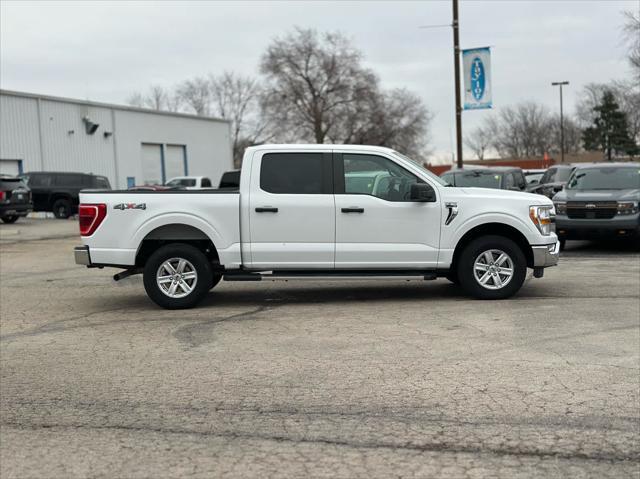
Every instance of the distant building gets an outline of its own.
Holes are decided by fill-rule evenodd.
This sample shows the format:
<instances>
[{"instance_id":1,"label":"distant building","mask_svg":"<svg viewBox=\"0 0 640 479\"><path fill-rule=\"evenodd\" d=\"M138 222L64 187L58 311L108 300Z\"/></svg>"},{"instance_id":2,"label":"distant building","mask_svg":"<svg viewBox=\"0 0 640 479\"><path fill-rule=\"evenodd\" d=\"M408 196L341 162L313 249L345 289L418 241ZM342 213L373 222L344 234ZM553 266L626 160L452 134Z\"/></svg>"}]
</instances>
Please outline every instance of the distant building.
<instances>
[{"instance_id":1,"label":"distant building","mask_svg":"<svg viewBox=\"0 0 640 479\"><path fill-rule=\"evenodd\" d=\"M32 171L57 171L90 173L107 176L115 189L134 185L162 183L174 176L193 175L209 176L216 183L224 171L233 169L232 150L230 138L230 122L220 119L64 98L4 90L0 90L0 173L15 175Z\"/></svg>"}]
</instances>

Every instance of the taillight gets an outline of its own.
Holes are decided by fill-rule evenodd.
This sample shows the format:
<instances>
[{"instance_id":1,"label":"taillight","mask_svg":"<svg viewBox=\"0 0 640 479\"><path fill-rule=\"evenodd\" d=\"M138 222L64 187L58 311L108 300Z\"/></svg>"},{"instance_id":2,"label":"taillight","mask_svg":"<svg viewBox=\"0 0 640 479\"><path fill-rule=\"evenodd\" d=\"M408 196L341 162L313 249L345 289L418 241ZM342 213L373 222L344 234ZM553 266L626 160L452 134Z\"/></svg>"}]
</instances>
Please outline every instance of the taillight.
<instances>
[{"instance_id":1,"label":"taillight","mask_svg":"<svg viewBox=\"0 0 640 479\"><path fill-rule=\"evenodd\" d=\"M0 191L0 201L4 201L6 197L6 192L4 191Z\"/></svg>"},{"instance_id":2,"label":"taillight","mask_svg":"<svg viewBox=\"0 0 640 479\"><path fill-rule=\"evenodd\" d=\"M79 204L79 227L81 236L89 236L93 234L102 222L106 216L107 209L106 204Z\"/></svg>"}]
</instances>

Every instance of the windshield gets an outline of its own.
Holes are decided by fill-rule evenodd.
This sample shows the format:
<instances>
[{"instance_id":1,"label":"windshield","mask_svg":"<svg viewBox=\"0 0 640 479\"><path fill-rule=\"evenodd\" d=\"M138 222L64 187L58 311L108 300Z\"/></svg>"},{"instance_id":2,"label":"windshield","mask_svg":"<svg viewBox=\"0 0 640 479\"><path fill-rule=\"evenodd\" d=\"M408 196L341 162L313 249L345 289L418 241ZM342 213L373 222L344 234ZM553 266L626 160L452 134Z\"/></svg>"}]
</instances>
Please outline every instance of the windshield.
<instances>
[{"instance_id":1,"label":"windshield","mask_svg":"<svg viewBox=\"0 0 640 479\"><path fill-rule=\"evenodd\" d=\"M640 168L636 167L601 167L597 168L579 169L575 171L568 182L567 189L586 190L606 190L635 189L640 188Z\"/></svg>"},{"instance_id":2,"label":"windshield","mask_svg":"<svg viewBox=\"0 0 640 479\"><path fill-rule=\"evenodd\" d=\"M485 171L470 171L466 172L455 172L455 186L460 187L476 187L500 189L502 175L493 172Z\"/></svg>"},{"instance_id":3,"label":"windshield","mask_svg":"<svg viewBox=\"0 0 640 479\"><path fill-rule=\"evenodd\" d=\"M419 164L419 163L404 155L396 151L393 151L393 154L403 160L411 162L417 168L423 173L435 182L442 186L451 186L447 182Z\"/></svg>"}]
</instances>

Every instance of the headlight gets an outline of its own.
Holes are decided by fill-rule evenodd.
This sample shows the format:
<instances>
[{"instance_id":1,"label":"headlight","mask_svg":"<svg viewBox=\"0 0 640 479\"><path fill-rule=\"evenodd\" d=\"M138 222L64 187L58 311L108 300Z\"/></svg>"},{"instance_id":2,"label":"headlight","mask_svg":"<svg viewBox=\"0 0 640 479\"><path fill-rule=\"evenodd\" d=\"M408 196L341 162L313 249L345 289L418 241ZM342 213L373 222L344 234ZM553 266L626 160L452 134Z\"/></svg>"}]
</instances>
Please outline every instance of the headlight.
<instances>
[{"instance_id":1,"label":"headlight","mask_svg":"<svg viewBox=\"0 0 640 479\"><path fill-rule=\"evenodd\" d=\"M638 202L617 202L617 213L620 215L630 215L634 214L638 212Z\"/></svg>"},{"instance_id":2,"label":"headlight","mask_svg":"<svg viewBox=\"0 0 640 479\"><path fill-rule=\"evenodd\" d=\"M543 206L530 206L530 218L542 235L549 236L551 232L551 225L555 219L555 212L554 207L549 205Z\"/></svg>"},{"instance_id":3,"label":"headlight","mask_svg":"<svg viewBox=\"0 0 640 479\"><path fill-rule=\"evenodd\" d=\"M565 201L554 201L554 203L556 214L561 215L559 214L566 215L567 210Z\"/></svg>"}]
</instances>

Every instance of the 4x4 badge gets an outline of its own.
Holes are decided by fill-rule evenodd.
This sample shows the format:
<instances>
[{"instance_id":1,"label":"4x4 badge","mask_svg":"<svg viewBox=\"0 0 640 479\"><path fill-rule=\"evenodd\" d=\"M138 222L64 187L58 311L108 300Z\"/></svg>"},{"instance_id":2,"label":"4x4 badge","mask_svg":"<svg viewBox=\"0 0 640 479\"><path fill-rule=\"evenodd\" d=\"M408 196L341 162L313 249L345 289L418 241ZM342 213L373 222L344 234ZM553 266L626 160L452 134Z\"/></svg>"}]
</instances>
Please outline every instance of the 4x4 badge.
<instances>
[{"instance_id":1,"label":"4x4 badge","mask_svg":"<svg viewBox=\"0 0 640 479\"><path fill-rule=\"evenodd\" d=\"M146 210L146 203L134 204L136 203L121 203L116 205L115 204L114 209L124 210L133 209Z\"/></svg>"}]
</instances>

